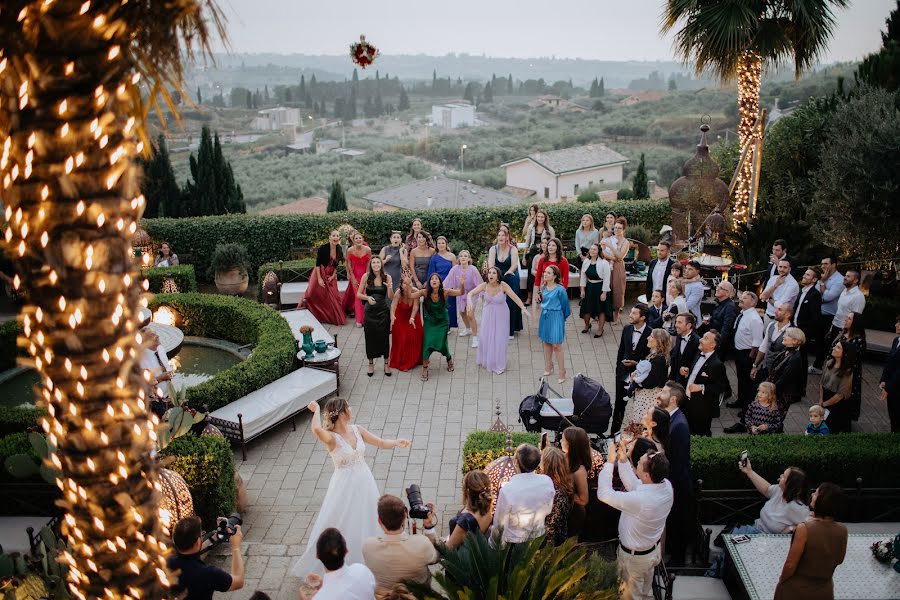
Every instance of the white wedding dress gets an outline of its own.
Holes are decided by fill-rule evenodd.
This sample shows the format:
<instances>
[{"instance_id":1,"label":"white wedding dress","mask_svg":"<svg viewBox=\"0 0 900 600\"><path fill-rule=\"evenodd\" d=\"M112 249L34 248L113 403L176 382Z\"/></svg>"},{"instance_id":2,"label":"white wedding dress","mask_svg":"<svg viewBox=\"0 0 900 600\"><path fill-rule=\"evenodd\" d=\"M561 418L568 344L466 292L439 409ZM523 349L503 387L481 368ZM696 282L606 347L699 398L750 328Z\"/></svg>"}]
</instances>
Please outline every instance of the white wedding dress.
<instances>
[{"instance_id":1,"label":"white wedding dress","mask_svg":"<svg viewBox=\"0 0 900 600\"><path fill-rule=\"evenodd\" d=\"M321 532L330 527L337 528L343 536L349 549L345 564L363 563L362 548L364 539L382 534L378 524L377 505L380 495L372 473L365 460L365 445L356 425L350 425L356 440L355 450L341 435L335 434L336 444L330 455L335 467L322 506L313 526L309 530L306 550L293 567L292 574L303 579L309 573L324 574L324 566L316 557L316 543Z\"/></svg>"}]
</instances>

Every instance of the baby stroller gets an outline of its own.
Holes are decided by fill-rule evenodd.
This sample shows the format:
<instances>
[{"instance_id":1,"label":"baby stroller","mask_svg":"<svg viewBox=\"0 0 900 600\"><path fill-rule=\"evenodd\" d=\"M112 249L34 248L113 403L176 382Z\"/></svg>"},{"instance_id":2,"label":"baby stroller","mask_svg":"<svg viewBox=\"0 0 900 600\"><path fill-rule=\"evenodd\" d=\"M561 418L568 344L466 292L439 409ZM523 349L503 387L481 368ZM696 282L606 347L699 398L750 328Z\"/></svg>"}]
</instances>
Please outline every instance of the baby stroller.
<instances>
[{"instance_id":1,"label":"baby stroller","mask_svg":"<svg viewBox=\"0 0 900 600\"><path fill-rule=\"evenodd\" d=\"M608 427L612 412L612 407L609 395L600 383L579 373L574 380L572 398L564 398L550 386L542 376L538 389L534 395L525 398L520 405L519 413L526 430L530 432L539 432L544 431L554 434L554 443L558 443L562 432L566 427L577 426L585 429L589 436L601 439ZM550 399L548 394L553 394L556 398Z\"/></svg>"}]
</instances>

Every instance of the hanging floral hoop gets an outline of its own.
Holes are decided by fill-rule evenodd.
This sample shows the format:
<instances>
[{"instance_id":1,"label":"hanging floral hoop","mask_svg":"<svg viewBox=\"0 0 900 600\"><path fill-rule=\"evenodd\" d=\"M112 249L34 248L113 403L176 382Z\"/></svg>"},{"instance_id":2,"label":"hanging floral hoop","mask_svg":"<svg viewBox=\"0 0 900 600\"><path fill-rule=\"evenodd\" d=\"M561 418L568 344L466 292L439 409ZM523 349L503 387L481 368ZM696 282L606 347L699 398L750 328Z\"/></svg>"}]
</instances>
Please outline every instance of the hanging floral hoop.
<instances>
[{"instance_id":1,"label":"hanging floral hoop","mask_svg":"<svg viewBox=\"0 0 900 600\"><path fill-rule=\"evenodd\" d=\"M350 53L352 61L363 69L369 66L373 63L379 52L377 48L367 42L364 35L361 35L359 42L350 45Z\"/></svg>"}]
</instances>

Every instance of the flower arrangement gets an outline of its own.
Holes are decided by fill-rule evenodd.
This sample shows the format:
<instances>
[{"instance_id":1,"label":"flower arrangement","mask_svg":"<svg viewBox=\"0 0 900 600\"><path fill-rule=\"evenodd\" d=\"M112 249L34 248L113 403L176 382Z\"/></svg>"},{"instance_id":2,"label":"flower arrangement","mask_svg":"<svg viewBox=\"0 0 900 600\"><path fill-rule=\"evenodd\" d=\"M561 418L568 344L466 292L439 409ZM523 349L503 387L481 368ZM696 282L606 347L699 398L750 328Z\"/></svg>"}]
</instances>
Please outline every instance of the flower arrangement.
<instances>
[{"instance_id":1,"label":"flower arrangement","mask_svg":"<svg viewBox=\"0 0 900 600\"><path fill-rule=\"evenodd\" d=\"M379 52L377 48L367 42L364 35L360 35L360 41L350 45L350 54L352 61L363 69L369 66L373 63Z\"/></svg>"},{"instance_id":2,"label":"flower arrangement","mask_svg":"<svg viewBox=\"0 0 900 600\"><path fill-rule=\"evenodd\" d=\"M894 542L890 541L875 541L870 547L872 553L875 559L883 563L889 564L894 559Z\"/></svg>"},{"instance_id":3,"label":"flower arrangement","mask_svg":"<svg viewBox=\"0 0 900 600\"><path fill-rule=\"evenodd\" d=\"M309 325L302 325L299 329L300 333L303 334L311 334L313 331L313 327Z\"/></svg>"}]
</instances>

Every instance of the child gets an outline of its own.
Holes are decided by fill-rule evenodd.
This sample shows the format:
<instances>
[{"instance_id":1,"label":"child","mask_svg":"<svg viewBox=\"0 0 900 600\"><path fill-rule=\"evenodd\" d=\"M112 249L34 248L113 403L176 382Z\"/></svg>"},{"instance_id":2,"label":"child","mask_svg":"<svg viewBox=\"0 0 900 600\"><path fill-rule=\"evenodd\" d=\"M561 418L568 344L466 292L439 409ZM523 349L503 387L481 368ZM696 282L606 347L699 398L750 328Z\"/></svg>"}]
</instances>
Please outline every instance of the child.
<instances>
[{"instance_id":1,"label":"child","mask_svg":"<svg viewBox=\"0 0 900 600\"><path fill-rule=\"evenodd\" d=\"M652 293L647 321L647 325L652 329L664 327L663 318L663 313L666 307L664 303L664 298L662 290L654 290Z\"/></svg>"},{"instance_id":2,"label":"child","mask_svg":"<svg viewBox=\"0 0 900 600\"><path fill-rule=\"evenodd\" d=\"M669 277L667 278L666 287L665 305L668 307L672 304L674 297L669 294L669 283L675 280L681 279L683 275L683 267L680 262L677 261L672 264Z\"/></svg>"},{"instance_id":3,"label":"child","mask_svg":"<svg viewBox=\"0 0 900 600\"><path fill-rule=\"evenodd\" d=\"M805 432L806 435L822 435L829 434L829 430L828 426L825 422L825 409L821 406L816 404L809 407L809 415L810 421Z\"/></svg>"}]
</instances>

